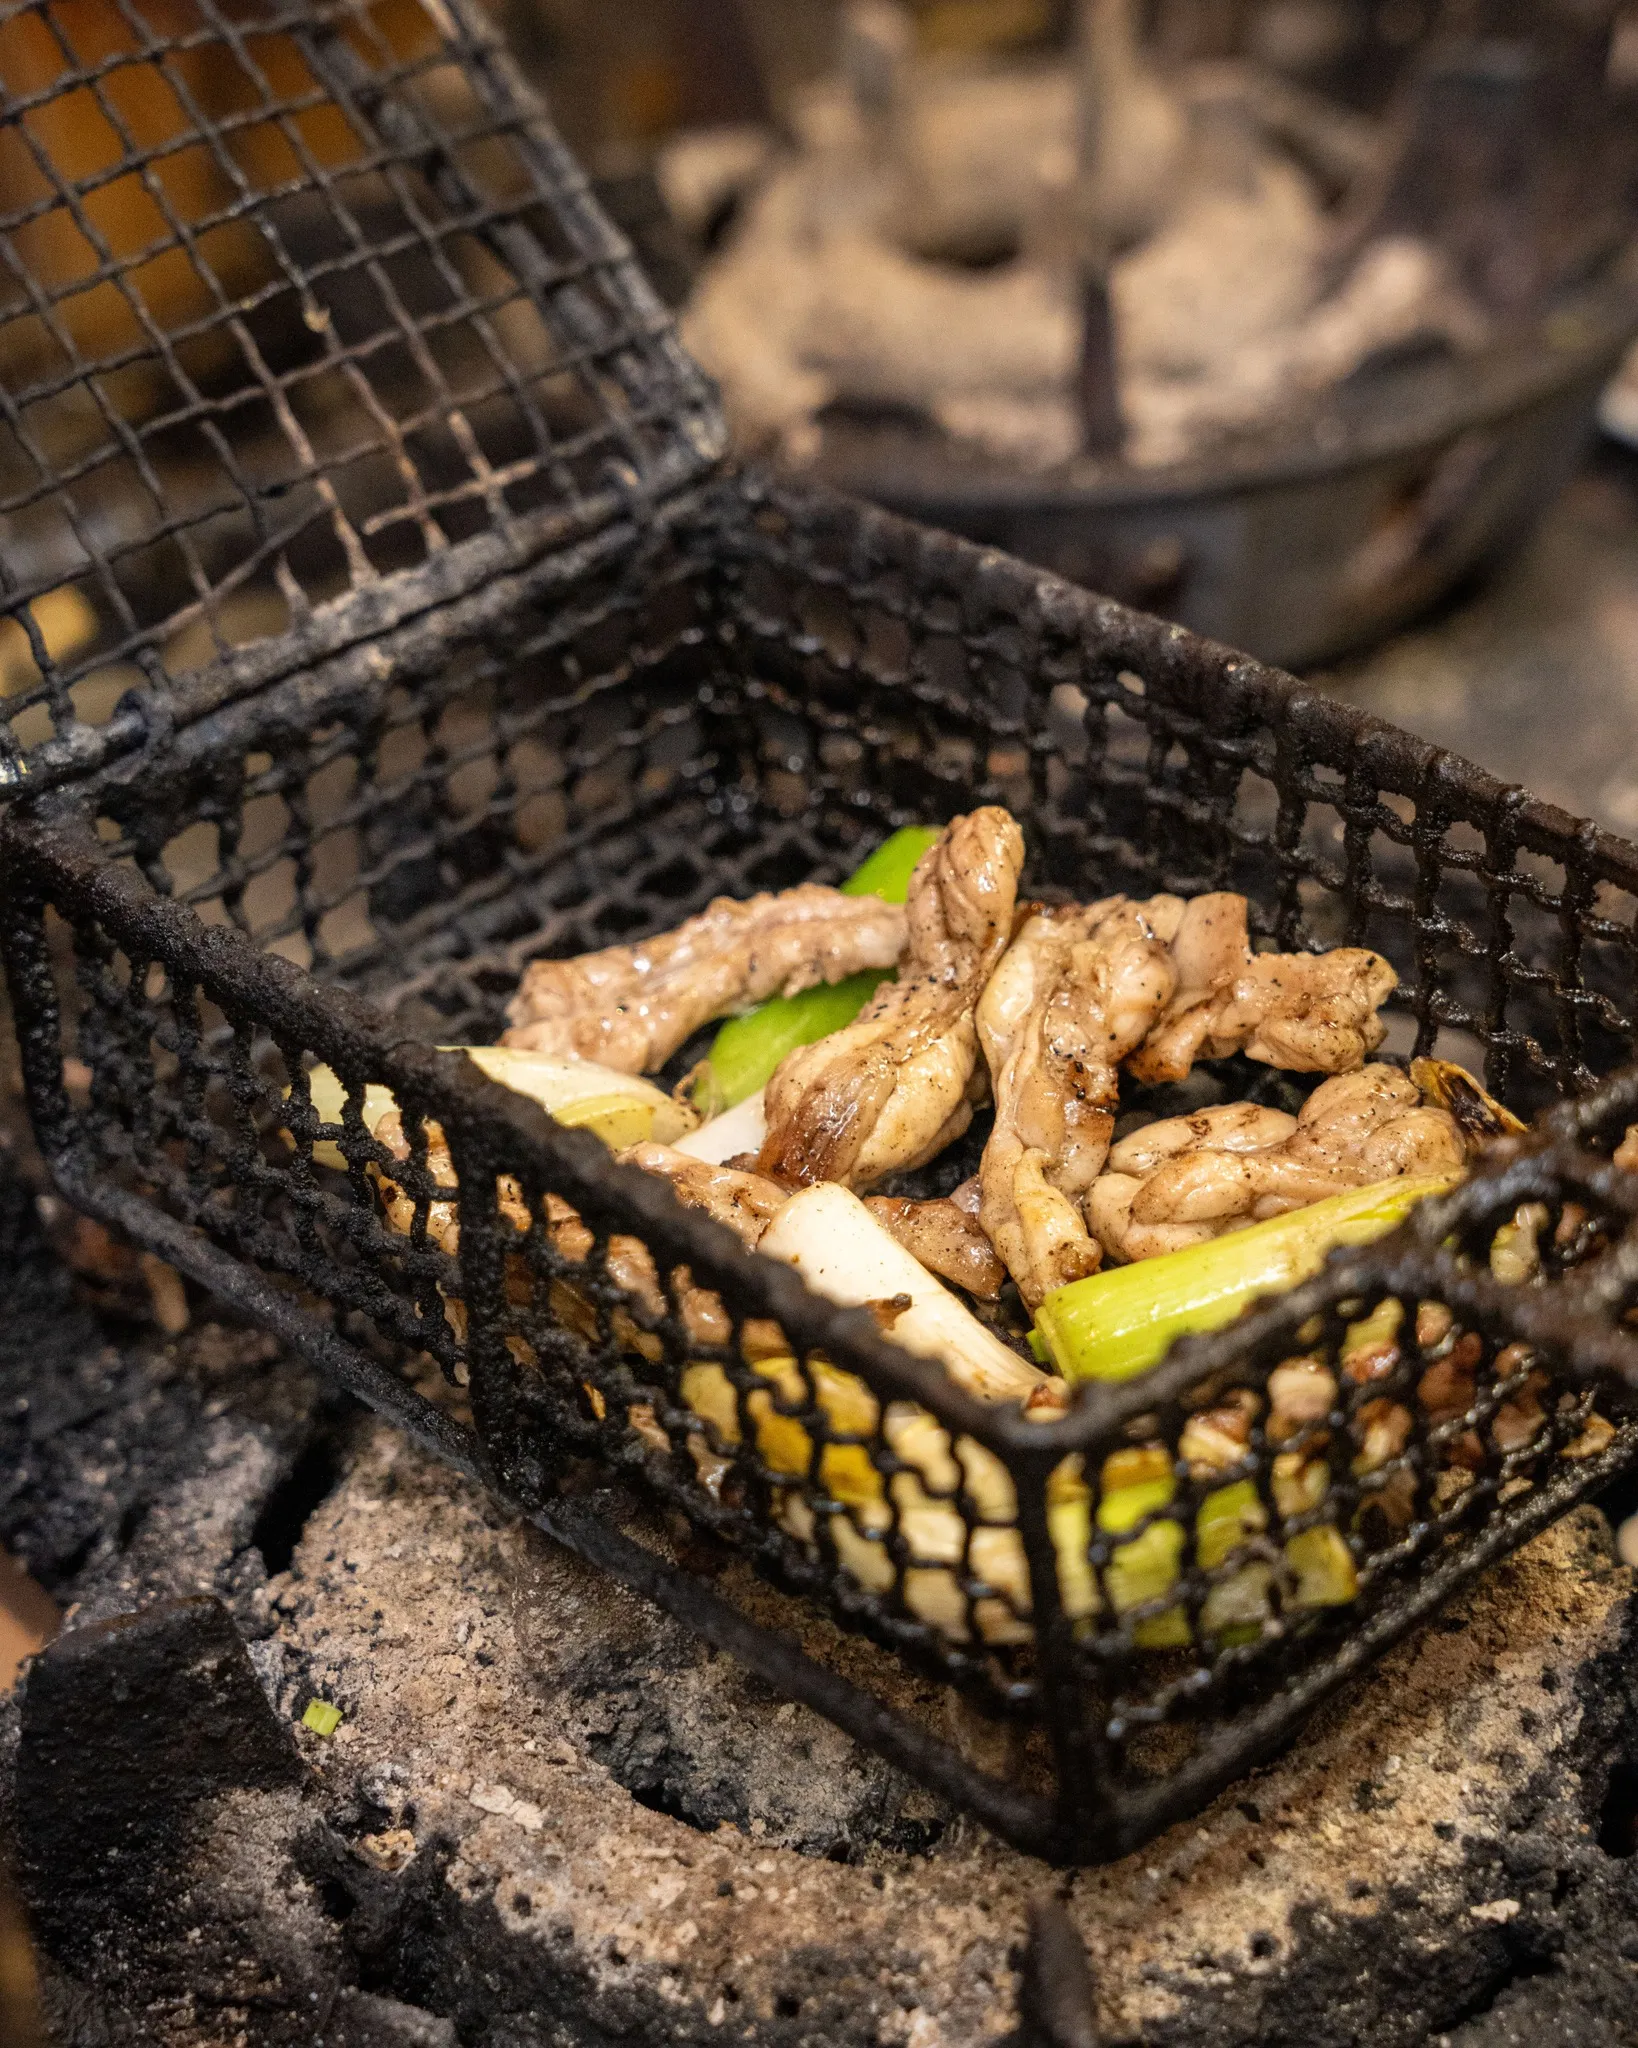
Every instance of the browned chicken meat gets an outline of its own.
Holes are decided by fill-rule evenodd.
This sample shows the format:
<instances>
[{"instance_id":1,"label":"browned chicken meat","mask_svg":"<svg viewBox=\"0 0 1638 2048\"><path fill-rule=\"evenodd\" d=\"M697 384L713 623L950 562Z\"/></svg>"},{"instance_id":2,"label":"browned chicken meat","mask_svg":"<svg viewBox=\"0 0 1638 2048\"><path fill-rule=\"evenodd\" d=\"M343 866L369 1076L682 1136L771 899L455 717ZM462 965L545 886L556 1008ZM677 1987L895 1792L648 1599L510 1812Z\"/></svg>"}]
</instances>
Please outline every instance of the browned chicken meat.
<instances>
[{"instance_id":1,"label":"browned chicken meat","mask_svg":"<svg viewBox=\"0 0 1638 2048\"><path fill-rule=\"evenodd\" d=\"M761 1175L703 1161L663 1144L645 1141L620 1154L623 1161L667 1180L680 1201L702 1210L734 1232L748 1248L754 1249L769 1221L789 1197L789 1189Z\"/></svg>"},{"instance_id":2,"label":"browned chicken meat","mask_svg":"<svg viewBox=\"0 0 1638 2048\"><path fill-rule=\"evenodd\" d=\"M1191 899L1173 944L1178 986L1158 1024L1126 1066L1139 1081L1154 1084L1183 1080L1197 1059L1221 1058L1236 1052L1286 1070L1337 1074L1355 1071L1382 1042L1386 1028L1377 1013L1398 982L1393 969L1376 953L1347 947L1318 955L1257 954L1251 948L1244 897L1219 892Z\"/></svg>"},{"instance_id":3,"label":"browned chicken meat","mask_svg":"<svg viewBox=\"0 0 1638 2048\"><path fill-rule=\"evenodd\" d=\"M990 1300L999 1295L1007 1273L976 1217L950 1199L918 1201L905 1198L869 1197L865 1205L878 1222L929 1271L980 1298Z\"/></svg>"},{"instance_id":4,"label":"browned chicken meat","mask_svg":"<svg viewBox=\"0 0 1638 2048\"><path fill-rule=\"evenodd\" d=\"M670 933L567 960L538 960L530 965L508 1010L507 1045L557 1056L586 1058L623 1072L636 1073L657 1069L701 1026L779 994L792 995L817 984L836 982L863 970L896 967L905 946L906 912L873 896L848 896L820 884L805 885L741 902L723 897Z\"/></svg>"},{"instance_id":5,"label":"browned chicken meat","mask_svg":"<svg viewBox=\"0 0 1638 2048\"><path fill-rule=\"evenodd\" d=\"M1031 1309L1054 1289L1097 1271L1102 1254L1083 1221L1082 1204L1105 1163L1118 1104L1119 1062L1141 1043L1177 987L1170 945L1186 912L1181 899L1159 896L1143 904L1116 897L1090 906L1040 911L1028 920L991 978L976 1012L980 1039L989 1068L997 1116L981 1165L982 1224Z\"/></svg>"},{"instance_id":6,"label":"browned chicken meat","mask_svg":"<svg viewBox=\"0 0 1638 2048\"><path fill-rule=\"evenodd\" d=\"M617 1232L606 1241L606 1272L611 1281L656 1318L676 1308L692 1341L718 1346L734 1341L734 1325L717 1293L696 1285L688 1266L677 1266L670 1275L671 1300L667 1299L652 1252L640 1238ZM752 1248L787 1192L752 1176L710 1166L657 1144L634 1147L626 1156L649 1171L666 1173L680 1197L706 1208ZM426 1172L449 1197L430 1202L427 1218L428 1240L452 1258L459 1256L458 1179L446 1139L439 1125L427 1125ZM586 1261L596 1243L592 1232L571 1204L548 1192L542 1204L544 1223L553 1249L572 1262ZM553 1283L548 1296L552 1313L587 1337L599 1334L599 1311L585 1292L566 1280ZM393 1227L408 1236L415 1224L416 1202L404 1187L383 1173L376 1176L384 1211ZM747 1358L782 1355L788 1347L776 1324L754 1318L740 1327L739 1342ZM662 1354L658 1337L636 1325L626 1307L610 1310L610 1327L617 1340L653 1360ZM515 1178L501 1175L496 1189L500 1214L521 1236L534 1221ZM395 1158L407 1162L412 1152L396 1107L377 1124L374 1136ZM637 1403L628 1417L641 1432L655 1434L651 1410ZM462 1333L467 1325L465 1303L446 1294L445 1309Z\"/></svg>"},{"instance_id":7,"label":"browned chicken meat","mask_svg":"<svg viewBox=\"0 0 1638 2048\"><path fill-rule=\"evenodd\" d=\"M996 1297L1006 1273L974 1216L948 1199L920 1200L875 1197L866 1205L888 1232L928 1270L985 1299ZM755 1249L766 1227L791 1194L790 1188L759 1173L708 1163L666 1145L649 1141L627 1149L621 1160L667 1180L680 1200L705 1212L734 1232L748 1248Z\"/></svg>"},{"instance_id":8,"label":"browned chicken meat","mask_svg":"<svg viewBox=\"0 0 1638 2048\"><path fill-rule=\"evenodd\" d=\"M788 1056L766 1086L767 1133L758 1170L796 1185L832 1180L863 1192L893 1172L923 1165L963 1132L986 1089L974 1014L979 997L1011 937L1024 847L1021 830L1007 810L990 806L955 820L915 869L908 897L909 953L897 982L884 984L853 1024Z\"/></svg>"},{"instance_id":9,"label":"browned chicken meat","mask_svg":"<svg viewBox=\"0 0 1638 2048\"><path fill-rule=\"evenodd\" d=\"M1111 1149L1109 1167L1088 1196L1087 1219L1094 1236L1112 1258L1133 1261L1175 1251L1347 1190L1402 1176L1434 1175L1458 1170L1468 1157L1462 1130L1448 1110L1425 1102L1417 1085L1394 1068L1375 1065L1322 1083L1295 1118L1250 1104L1233 1104L1144 1127Z\"/></svg>"}]
</instances>

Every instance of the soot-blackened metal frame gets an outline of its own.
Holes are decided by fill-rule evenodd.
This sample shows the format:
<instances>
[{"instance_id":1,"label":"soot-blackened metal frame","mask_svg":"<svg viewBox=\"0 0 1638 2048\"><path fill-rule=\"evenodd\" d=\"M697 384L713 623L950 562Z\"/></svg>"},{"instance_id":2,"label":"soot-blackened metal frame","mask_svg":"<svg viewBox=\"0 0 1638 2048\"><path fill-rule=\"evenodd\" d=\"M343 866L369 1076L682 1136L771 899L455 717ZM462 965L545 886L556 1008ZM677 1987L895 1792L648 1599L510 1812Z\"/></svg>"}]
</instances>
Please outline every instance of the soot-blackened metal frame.
<instances>
[{"instance_id":1,"label":"soot-blackened metal frame","mask_svg":"<svg viewBox=\"0 0 1638 2048\"><path fill-rule=\"evenodd\" d=\"M1588 1092L1631 1053L1638 851L1282 676L998 557L829 496L739 475L624 521L454 604L152 738L142 759L15 807L5 823L7 965L37 1134L63 1191L277 1332L433 1450L1021 1846L1070 1862L1122 1854L1268 1753L1327 1695L1481 1570L1638 1459L1638 1351L1623 1321L1638 1284L1638 1185L1607 1158L1638 1105L1638 1079ZM1214 1337L1187 1341L1138 1384L1084 1389L1066 1420L1044 1425L984 1407L637 1174L432 1043L491 1033L510 976L533 949L573 950L788 875L838 873L895 823L1008 801L1031 843L1029 885L1052 891L1243 886L1260 932L1284 946L1369 939L1395 957L1417 1046L1479 1042L1493 1083L1521 1101L1564 1097L1532 1138L1397 1233ZM1342 1391L1314 1452L1328 1474L1320 1505L1294 1514L1270 1481L1281 1446L1258 1429L1237 1472L1263 1501L1263 1532L1208 1564L1186 1536L1205 1489L1176 1448L1201 1387L1259 1395L1293 1353L1330 1358ZM905 1473L881 1414L894 1401L929 1411L966 1460L989 1454L1010 1474L1027 1595L985 1576L974 1551L998 1525L968 1477L925 1484L962 1546L929 1565L896 1505ZM1346 1385L1346 1330L1387 1299L1440 1302L1480 1348L1472 1409L1455 1424L1421 1412L1412 1353L1370 1389ZM781 1631L628 1527L595 1474L626 1479L801 1598ZM1097 1498L1106 1458L1140 1441L1172 1447L1176 1494L1132 1529L1063 1539L1052 1490L1070 1472ZM905 1703L903 1665L955 1686L1019 1734L1011 1768L981 1770ZM738 1342L757 1319L784 1332L800 1381L779 1407L817 1449L803 1473L763 1455L767 1396ZM1302 1612L1279 1543L1324 1522L1358 1560L1358 1597L1332 1612ZM824 1455L864 1454L883 1510L861 1524L887 1579L872 1586L838 1541ZM1490 1238L1526 1202L1546 1216L1542 1285L1504 1288L1486 1270ZM1123 1612L1110 1568L1157 1523L1185 1531L1174 1577ZM1269 1589L1254 1642L1208 1631L1205 1603L1254 1564ZM843 1430L816 1391L815 1359L853 1374L877 1397L876 1426ZM1381 1470L1359 1472L1361 1415L1400 1392L1407 1439ZM840 1675L802 1618L816 1610L881 1647L866 1677ZM360 1116L365 1084L388 1086L404 1114L408 1160L373 1141ZM683 1376L706 1358L733 1383L737 1425L708 1427ZM324 918L362 880L372 935L347 955L324 948ZM216 867L179 875L167 850L201 817L217 825ZM295 867L294 906L258 919L253 890L273 854ZM324 1062L350 1091L341 1127L320 1126L304 1076ZM1522 1449L1499 1428L1539 1372L1552 1404ZM345 761L350 793L329 819L293 796ZM650 1253L659 1287L633 1291L617 1260L633 1237ZM268 800L284 804L283 825L253 858L243 825ZM545 732L556 747L531 796L514 757ZM724 1305L729 1338L701 1339L690 1288ZM414 1202L407 1237L378 1212L383 1179ZM1157 1653L1140 1632L1181 1613L1186 1641ZM1471 1474L1454 1496L1439 1478L1462 1431ZM324 875L327 832L353 850L343 881ZM446 1138L459 1193L433 1170L431 1125ZM406 731L422 749L396 781L384 764ZM1401 1475L1399 1520L1363 1519ZM1159 1760L1143 1743L1171 1728L1193 1744ZM553 823L530 840L519 820L544 794ZM936 1581L958 1623L930 1621L926 1587ZM459 1242L438 1231L439 1204L459 1206ZM459 779L485 760L494 772L475 797ZM564 1248L563 1203L586 1239Z\"/></svg>"},{"instance_id":2,"label":"soot-blackened metal frame","mask_svg":"<svg viewBox=\"0 0 1638 2048\"><path fill-rule=\"evenodd\" d=\"M661 500L713 470L726 442L715 394L481 7L472 0L282 0L251 15L215 0L117 0L92 11L36 0L0 4L0 614L18 626L0 710L0 792L49 786L141 748L155 728L272 684L600 528L625 505ZM63 635L49 609L75 600L91 628Z\"/></svg>"}]
</instances>

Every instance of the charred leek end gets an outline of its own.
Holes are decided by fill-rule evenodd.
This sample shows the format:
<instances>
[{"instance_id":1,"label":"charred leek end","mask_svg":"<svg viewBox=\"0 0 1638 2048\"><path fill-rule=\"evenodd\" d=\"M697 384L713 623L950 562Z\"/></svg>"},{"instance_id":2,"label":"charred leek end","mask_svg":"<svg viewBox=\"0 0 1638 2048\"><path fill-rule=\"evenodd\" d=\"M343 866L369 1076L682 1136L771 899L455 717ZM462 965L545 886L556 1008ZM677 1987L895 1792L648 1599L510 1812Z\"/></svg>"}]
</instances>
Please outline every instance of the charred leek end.
<instances>
[{"instance_id":1,"label":"charred leek end","mask_svg":"<svg viewBox=\"0 0 1638 2048\"><path fill-rule=\"evenodd\" d=\"M1127 1380L1153 1367L1179 1336L1222 1328L1258 1298L1287 1290L1316 1273L1332 1249L1369 1243L1396 1227L1419 1201L1449 1191L1456 1176L1396 1179L1342 1194L1209 1242L1078 1281L1047 1296L1037 1315L1037 1328L1047 1355L1067 1379Z\"/></svg>"},{"instance_id":2,"label":"charred leek end","mask_svg":"<svg viewBox=\"0 0 1638 2048\"><path fill-rule=\"evenodd\" d=\"M490 1046L441 1048L464 1051L489 1077L537 1102L563 1125L588 1129L615 1150L646 1141L671 1143L693 1131L698 1121L693 1111L648 1082L591 1063ZM308 1073L308 1091L314 1110L326 1125L343 1124L348 1090L331 1068L321 1064ZM378 1084L367 1085L361 1110L364 1127L373 1133L384 1116L396 1106L392 1093ZM316 1162L345 1172L348 1164L338 1143L325 1139L313 1145Z\"/></svg>"},{"instance_id":3,"label":"charred leek end","mask_svg":"<svg viewBox=\"0 0 1638 2048\"><path fill-rule=\"evenodd\" d=\"M1490 1095L1470 1073L1453 1063L1425 1058L1412 1061L1409 1076L1427 1101L1446 1110L1456 1122L1471 1153L1500 1138L1524 1133L1528 1126Z\"/></svg>"},{"instance_id":4,"label":"charred leek end","mask_svg":"<svg viewBox=\"0 0 1638 2048\"><path fill-rule=\"evenodd\" d=\"M687 1083L694 1104L705 1118L717 1118L762 1088L789 1053L828 1036L851 1023L888 975L879 971L865 971L834 984L813 987L794 996L774 998L722 1026L708 1055ZM893 834L841 888L842 893L857 896L874 894L891 903L905 903L914 867L942 835L937 827L910 827Z\"/></svg>"}]
</instances>

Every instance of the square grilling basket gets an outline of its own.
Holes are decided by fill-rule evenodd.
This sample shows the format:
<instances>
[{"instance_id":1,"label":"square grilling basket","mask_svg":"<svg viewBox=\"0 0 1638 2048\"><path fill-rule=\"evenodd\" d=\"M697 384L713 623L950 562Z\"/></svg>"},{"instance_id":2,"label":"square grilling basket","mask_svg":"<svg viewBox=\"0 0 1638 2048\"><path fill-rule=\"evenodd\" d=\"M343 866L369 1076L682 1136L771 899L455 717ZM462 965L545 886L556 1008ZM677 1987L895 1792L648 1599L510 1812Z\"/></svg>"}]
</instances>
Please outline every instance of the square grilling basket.
<instances>
[{"instance_id":1,"label":"square grilling basket","mask_svg":"<svg viewBox=\"0 0 1638 2048\"><path fill-rule=\"evenodd\" d=\"M725 467L713 398L472 0L278 7L202 0L48 0L0 11L0 676L5 692L4 946L33 1121L63 1192L275 1331L427 1446L1021 1846L1069 1862L1120 1855L1270 1752L1314 1705L1466 1581L1637 1459L1638 1183L1609 1158L1638 1105L1633 1056L1638 850L1260 666L1003 559L833 497ZM1375 946L1401 974L1390 1048L1464 1057L1538 1126L1397 1232L1124 1386L1090 1386L1052 1423L983 1405L639 1174L440 1046L493 1040L524 963L672 926L716 896L843 876L892 828L1004 802L1025 828L1032 894L1242 890L1265 943ZM1292 1438L1268 1428L1270 1373L1295 1356L1332 1367L1335 1405ZM1255 1419L1239 1464L1206 1472L1180 1448L1190 1414L1240 1389ZM1103 1514L1123 1457L1145 1449L1167 1476L1139 1514ZM1491 1246L1526 1204L1540 1255L1529 1285L1497 1280ZM407 1164L370 1135L365 1091L387 1087L403 1112ZM1459 1345L1472 1392L1460 1415L1430 1401L1428 1376ZM324 1122L308 1077L322 1063L341 1079L346 1109ZM934 1418L934 1454L901 1455L914 1411ZM1208 1509L1232 1485L1242 1505L1225 1546ZM1242 1063L1224 1093L1288 1085Z\"/></svg>"}]
</instances>

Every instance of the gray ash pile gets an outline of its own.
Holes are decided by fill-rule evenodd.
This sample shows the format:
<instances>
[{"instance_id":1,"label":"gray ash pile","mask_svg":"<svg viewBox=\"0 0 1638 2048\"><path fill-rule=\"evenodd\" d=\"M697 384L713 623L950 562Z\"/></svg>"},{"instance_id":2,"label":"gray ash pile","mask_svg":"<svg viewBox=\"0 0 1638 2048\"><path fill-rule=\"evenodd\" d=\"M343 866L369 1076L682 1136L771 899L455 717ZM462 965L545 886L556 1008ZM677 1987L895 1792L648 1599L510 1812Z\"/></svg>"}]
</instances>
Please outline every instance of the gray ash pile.
<instances>
[{"instance_id":1,"label":"gray ash pile","mask_svg":"<svg viewBox=\"0 0 1638 2048\"><path fill-rule=\"evenodd\" d=\"M1233 442L1283 437L1364 369L1403 353L1464 358L1492 348L1626 231L1602 134L1611 111L1600 68L1611 25L1578 15L1578 38L1436 40L1388 113L1371 116L1324 96L1253 56L1165 67L1141 39L1135 0L1082 0L1067 54L1006 65L918 56L911 12L897 0L861 0L846 10L836 72L797 102L790 144L765 159L723 244L700 276L683 328L689 345L718 378L740 439L803 463L822 457L829 427L873 416L917 422L975 456L1038 474L1091 454L1149 470L1200 458ZM747 163L710 138L676 145L661 175L683 210L705 218ZM1271 29L1249 49L1281 54Z\"/></svg>"},{"instance_id":2,"label":"gray ash pile","mask_svg":"<svg viewBox=\"0 0 1638 2048\"><path fill-rule=\"evenodd\" d=\"M14 1309L0 1352L6 1486L1 1532L69 1607L67 1629L0 1713L0 1845L24 1878L53 2038L67 2048L128 2041L500 2048L623 2040L949 2048L1055 2039L1064 2011L1029 1997L1031 1910L1060 1884L551 1544L387 1430L326 1408L307 1373L264 1339L207 1322L165 1341L86 1311L33 1221L31 1196L6 1184L5 1280ZM1064 1916L1034 1915L1038 1937L1084 1943L1098 1991L1077 2038L1172 2044L1499 2044L1525 2035L1594 2044L1625 2039L1638 1863L1633 1854L1638 1713L1630 1587L1598 1515L1584 1512L1533 1545L1325 1717L1288 1756L1128 1862L1061 1883Z\"/></svg>"}]
</instances>

